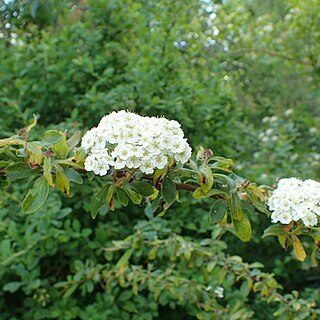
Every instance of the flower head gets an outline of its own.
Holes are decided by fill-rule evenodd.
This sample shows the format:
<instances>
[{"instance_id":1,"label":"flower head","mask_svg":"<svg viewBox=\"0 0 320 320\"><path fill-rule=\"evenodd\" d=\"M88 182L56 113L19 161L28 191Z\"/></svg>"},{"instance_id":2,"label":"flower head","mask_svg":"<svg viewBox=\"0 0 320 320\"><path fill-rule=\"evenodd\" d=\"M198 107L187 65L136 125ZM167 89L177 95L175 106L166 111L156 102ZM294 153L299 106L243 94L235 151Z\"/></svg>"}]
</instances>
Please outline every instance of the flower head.
<instances>
[{"instance_id":1,"label":"flower head","mask_svg":"<svg viewBox=\"0 0 320 320\"><path fill-rule=\"evenodd\" d=\"M268 205L270 210L273 211L271 216L272 222L280 222L284 224L288 224L292 221L302 221L307 226L313 226L317 224L320 213L320 183L311 179L303 181L296 178L286 178L280 180L277 187L273 192L271 196L268 200Z\"/></svg>"},{"instance_id":2,"label":"flower head","mask_svg":"<svg viewBox=\"0 0 320 320\"><path fill-rule=\"evenodd\" d=\"M186 139L180 125L177 121L154 117L143 117L128 111L123 110L112 113L103 117L97 127L90 130L83 136L81 145L88 154L85 164L86 171L93 171L97 174L104 176L111 167L118 170L135 168L147 174L152 174L156 168L161 169L165 167L171 157L177 162L185 163L191 156L191 149Z\"/></svg>"}]
</instances>

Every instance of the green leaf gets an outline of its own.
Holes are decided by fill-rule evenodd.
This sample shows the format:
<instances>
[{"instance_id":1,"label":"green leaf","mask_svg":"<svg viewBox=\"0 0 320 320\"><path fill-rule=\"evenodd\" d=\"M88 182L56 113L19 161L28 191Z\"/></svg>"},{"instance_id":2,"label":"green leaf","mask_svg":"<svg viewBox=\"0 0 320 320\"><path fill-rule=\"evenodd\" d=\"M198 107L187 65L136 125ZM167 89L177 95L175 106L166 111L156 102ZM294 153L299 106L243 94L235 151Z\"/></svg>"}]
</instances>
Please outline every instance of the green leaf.
<instances>
[{"instance_id":1,"label":"green leaf","mask_svg":"<svg viewBox=\"0 0 320 320\"><path fill-rule=\"evenodd\" d=\"M40 170L40 168L31 169L30 166L23 164L19 164L17 163L13 165L6 168L6 174L7 176L10 181L15 180L26 179L29 181L31 181L39 176Z\"/></svg>"},{"instance_id":2,"label":"green leaf","mask_svg":"<svg viewBox=\"0 0 320 320\"><path fill-rule=\"evenodd\" d=\"M8 165L8 161L5 161L1 160L0 163L0 168L3 168L7 166Z\"/></svg>"},{"instance_id":3,"label":"green leaf","mask_svg":"<svg viewBox=\"0 0 320 320\"><path fill-rule=\"evenodd\" d=\"M162 211L160 213L159 212L157 216L162 217L160 216L164 216L167 210L171 207L172 203L170 203L164 202L162 206Z\"/></svg>"},{"instance_id":4,"label":"green leaf","mask_svg":"<svg viewBox=\"0 0 320 320\"><path fill-rule=\"evenodd\" d=\"M249 241L251 239L252 235L252 233L250 221L245 213L241 210L238 214L237 219L232 219L236 235L237 235L239 239L245 242ZM240 213L241 211L241 215Z\"/></svg>"},{"instance_id":5,"label":"green leaf","mask_svg":"<svg viewBox=\"0 0 320 320\"><path fill-rule=\"evenodd\" d=\"M116 194L118 199L121 204L121 205L126 206L128 205L129 201L128 195L127 194L123 188L119 187L117 188L116 189Z\"/></svg>"},{"instance_id":6,"label":"green leaf","mask_svg":"<svg viewBox=\"0 0 320 320\"><path fill-rule=\"evenodd\" d=\"M15 163L16 164L7 167L6 169L6 173L7 177L11 180L15 180L29 178L38 174L41 171L38 169L31 169L29 165L25 164L21 164Z\"/></svg>"},{"instance_id":7,"label":"green leaf","mask_svg":"<svg viewBox=\"0 0 320 320\"><path fill-rule=\"evenodd\" d=\"M128 250L121 256L121 257L118 261L115 267L119 269L121 269L125 268L128 264L128 262L130 258L134 251L132 248Z\"/></svg>"},{"instance_id":8,"label":"green leaf","mask_svg":"<svg viewBox=\"0 0 320 320\"><path fill-rule=\"evenodd\" d=\"M217 223L221 221L224 216L226 212L227 207L227 203L225 200L221 199L220 199L216 201L215 201L212 206L211 206L209 215L209 219L211 223Z\"/></svg>"},{"instance_id":9,"label":"green leaf","mask_svg":"<svg viewBox=\"0 0 320 320\"><path fill-rule=\"evenodd\" d=\"M306 253L304 248L298 237L295 235L291 235L293 241L293 245L294 251L296 256L299 261L304 261L306 258Z\"/></svg>"},{"instance_id":10,"label":"green leaf","mask_svg":"<svg viewBox=\"0 0 320 320\"><path fill-rule=\"evenodd\" d=\"M240 292L242 297L247 297L249 294L252 287L252 281L251 279L248 279L244 280L240 287Z\"/></svg>"},{"instance_id":11,"label":"green leaf","mask_svg":"<svg viewBox=\"0 0 320 320\"><path fill-rule=\"evenodd\" d=\"M201 146L200 147L196 155L196 159L199 161L207 160L206 155L207 150Z\"/></svg>"},{"instance_id":12,"label":"green leaf","mask_svg":"<svg viewBox=\"0 0 320 320\"><path fill-rule=\"evenodd\" d=\"M45 157L43 165L43 174L49 186L54 187L54 184L52 175L51 170L52 170L51 159L50 157Z\"/></svg>"},{"instance_id":13,"label":"green leaf","mask_svg":"<svg viewBox=\"0 0 320 320\"><path fill-rule=\"evenodd\" d=\"M233 193L231 193L231 197L229 202L229 206L231 214L233 220L237 220L240 221L243 217L244 215L243 210L241 205L241 201L237 194Z\"/></svg>"},{"instance_id":14,"label":"green leaf","mask_svg":"<svg viewBox=\"0 0 320 320\"><path fill-rule=\"evenodd\" d=\"M187 164L189 168L190 167L196 174L198 179L199 184L203 183L202 182L203 177L202 174L197 165L194 161L190 160L189 160Z\"/></svg>"},{"instance_id":15,"label":"green leaf","mask_svg":"<svg viewBox=\"0 0 320 320\"><path fill-rule=\"evenodd\" d=\"M285 234L281 234L279 235L278 236L278 240L280 244L283 249L287 250L288 246L288 236Z\"/></svg>"},{"instance_id":16,"label":"green leaf","mask_svg":"<svg viewBox=\"0 0 320 320\"><path fill-rule=\"evenodd\" d=\"M270 216L270 213L267 208L265 203L261 200L256 195L252 193L247 190L246 189L246 193L247 193L250 200L253 206L260 212L264 213L268 216Z\"/></svg>"},{"instance_id":17,"label":"green leaf","mask_svg":"<svg viewBox=\"0 0 320 320\"><path fill-rule=\"evenodd\" d=\"M246 187L247 191L248 191L262 201L265 199L265 190L253 183L251 183Z\"/></svg>"},{"instance_id":18,"label":"green leaf","mask_svg":"<svg viewBox=\"0 0 320 320\"><path fill-rule=\"evenodd\" d=\"M158 246L154 246L149 252L148 255L148 259L150 260L154 260L156 258L159 247Z\"/></svg>"},{"instance_id":19,"label":"green leaf","mask_svg":"<svg viewBox=\"0 0 320 320\"><path fill-rule=\"evenodd\" d=\"M4 177L0 177L0 189L4 189L8 187L10 185L9 181L7 181Z\"/></svg>"},{"instance_id":20,"label":"green leaf","mask_svg":"<svg viewBox=\"0 0 320 320\"><path fill-rule=\"evenodd\" d=\"M44 157L42 151L42 147L38 145L38 144L34 142L29 142L31 143L27 143L27 149L29 156L28 162L32 164L35 164L40 165L42 162Z\"/></svg>"},{"instance_id":21,"label":"green leaf","mask_svg":"<svg viewBox=\"0 0 320 320\"><path fill-rule=\"evenodd\" d=\"M211 189L209 192L205 193L201 187L199 187L193 192L192 197L196 199L200 199L207 198L217 195L220 195L225 196L226 194L227 193L223 191L218 189Z\"/></svg>"},{"instance_id":22,"label":"green leaf","mask_svg":"<svg viewBox=\"0 0 320 320\"><path fill-rule=\"evenodd\" d=\"M95 178L95 173L92 171L88 171L87 174L88 180L91 181Z\"/></svg>"},{"instance_id":23,"label":"green leaf","mask_svg":"<svg viewBox=\"0 0 320 320\"><path fill-rule=\"evenodd\" d=\"M31 129L35 127L37 123L37 119L35 114L33 114L33 120L31 124L25 129L27 129L27 133L29 133Z\"/></svg>"},{"instance_id":24,"label":"green leaf","mask_svg":"<svg viewBox=\"0 0 320 320\"><path fill-rule=\"evenodd\" d=\"M153 194L154 192L154 187L148 183L144 181L133 181L133 182L129 184L132 186L135 191L143 196L149 196Z\"/></svg>"},{"instance_id":25,"label":"green leaf","mask_svg":"<svg viewBox=\"0 0 320 320\"><path fill-rule=\"evenodd\" d=\"M74 157L74 161L75 159L76 163L80 163L84 162L87 156L84 150L80 148L80 149L77 150L75 155Z\"/></svg>"},{"instance_id":26,"label":"green leaf","mask_svg":"<svg viewBox=\"0 0 320 320\"><path fill-rule=\"evenodd\" d=\"M140 311L139 310L133 302L129 301L126 301L128 302L125 302L122 306L123 309L130 313L137 313L137 315Z\"/></svg>"},{"instance_id":27,"label":"green leaf","mask_svg":"<svg viewBox=\"0 0 320 320\"><path fill-rule=\"evenodd\" d=\"M156 169L153 175L153 184L155 185L164 178L168 170L168 168L166 167L162 169Z\"/></svg>"},{"instance_id":28,"label":"green leaf","mask_svg":"<svg viewBox=\"0 0 320 320\"><path fill-rule=\"evenodd\" d=\"M79 285L78 283L75 283L73 284L67 289L63 295L63 298L66 298L70 296L75 292Z\"/></svg>"},{"instance_id":29,"label":"green leaf","mask_svg":"<svg viewBox=\"0 0 320 320\"><path fill-rule=\"evenodd\" d=\"M223 184L225 184L225 183L229 185L230 185L231 189L237 188L236 187L236 183L233 179L226 175L222 174L214 173L213 176L214 178L219 179L220 179Z\"/></svg>"},{"instance_id":30,"label":"green leaf","mask_svg":"<svg viewBox=\"0 0 320 320\"><path fill-rule=\"evenodd\" d=\"M215 156L210 159L217 162L211 163L209 164L210 168L214 168L222 170L226 172L231 172L230 168L231 169L235 167L235 164L233 160L232 159L228 159L220 156Z\"/></svg>"},{"instance_id":31,"label":"green leaf","mask_svg":"<svg viewBox=\"0 0 320 320\"><path fill-rule=\"evenodd\" d=\"M32 189L29 190L25 198L22 203L22 208L25 213L28 214L32 213L36 211L42 207L46 200L48 196L49 192L49 186L46 181L46 180L42 175L41 177L37 179Z\"/></svg>"},{"instance_id":32,"label":"green leaf","mask_svg":"<svg viewBox=\"0 0 320 320\"><path fill-rule=\"evenodd\" d=\"M81 131L76 131L67 141L67 143L70 149L71 150L75 148L77 146L81 139Z\"/></svg>"},{"instance_id":33,"label":"green leaf","mask_svg":"<svg viewBox=\"0 0 320 320\"><path fill-rule=\"evenodd\" d=\"M315 267L319 266L318 265L318 262L316 257L319 250L320 249L316 246L315 245L313 249L310 257L311 257L312 266Z\"/></svg>"},{"instance_id":34,"label":"green leaf","mask_svg":"<svg viewBox=\"0 0 320 320\"><path fill-rule=\"evenodd\" d=\"M79 184L83 184L83 180L80 174L75 170L71 168L68 168L64 170L65 174L69 180L75 183Z\"/></svg>"},{"instance_id":35,"label":"green leaf","mask_svg":"<svg viewBox=\"0 0 320 320\"><path fill-rule=\"evenodd\" d=\"M264 268L264 265L262 263L258 262L255 262L250 264L250 268Z\"/></svg>"},{"instance_id":36,"label":"green leaf","mask_svg":"<svg viewBox=\"0 0 320 320\"><path fill-rule=\"evenodd\" d=\"M114 209L113 199L114 195L115 187L114 185L110 185L110 186L107 191L105 200L108 207L113 211Z\"/></svg>"},{"instance_id":37,"label":"green leaf","mask_svg":"<svg viewBox=\"0 0 320 320\"><path fill-rule=\"evenodd\" d=\"M161 197L160 197L156 199L152 202L151 203L151 208L153 212L156 212L160 205L163 198Z\"/></svg>"},{"instance_id":38,"label":"green leaf","mask_svg":"<svg viewBox=\"0 0 320 320\"><path fill-rule=\"evenodd\" d=\"M283 228L279 225L273 225L269 226L266 230L265 228L262 238L264 238L270 236L277 236L283 234Z\"/></svg>"},{"instance_id":39,"label":"green leaf","mask_svg":"<svg viewBox=\"0 0 320 320\"><path fill-rule=\"evenodd\" d=\"M16 162L17 162L21 161L21 157L20 159L16 154L17 153L12 152L10 147L9 146L4 146L6 147L3 147L2 151L7 155L5 156L9 157L9 159L14 160ZM17 150L11 149L15 151ZM25 145L25 142L24 143Z\"/></svg>"},{"instance_id":40,"label":"green leaf","mask_svg":"<svg viewBox=\"0 0 320 320\"><path fill-rule=\"evenodd\" d=\"M0 242L0 255L2 259L2 260L9 257L11 254L11 241L9 239L5 239Z\"/></svg>"},{"instance_id":41,"label":"green leaf","mask_svg":"<svg viewBox=\"0 0 320 320\"><path fill-rule=\"evenodd\" d=\"M144 214L145 214L147 218L151 220L153 217L154 219L154 214L151 204L151 202L147 202L147 203L144 210Z\"/></svg>"},{"instance_id":42,"label":"green leaf","mask_svg":"<svg viewBox=\"0 0 320 320\"><path fill-rule=\"evenodd\" d=\"M255 216L256 212L254 207L246 201L241 201L242 209L246 212L244 213L248 214L248 217L253 216Z\"/></svg>"},{"instance_id":43,"label":"green leaf","mask_svg":"<svg viewBox=\"0 0 320 320\"><path fill-rule=\"evenodd\" d=\"M34 0L31 2L30 9L30 13L32 18L36 18L37 13L39 6L39 0Z\"/></svg>"},{"instance_id":44,"label":"green leaf","mask_svg":"<svg viewBox=\"0 0 320 320\"><path fill-rule=\"evenodd\" d=\"M58 169L56 173L56 182L58 187L60 191L64 193L69 197L70 195L70 182L63 169Z\"/></svg>"},{"instance_id":45,"label":"green leaf","mask_svg":"<svg viewBox=\"0 0 320 320\"><path fill-rule=\"evenodd\" d=\"M168 204L172 204L176 199L176 186L175 184L170 178L166 177L163 181L161 189L162 191L163 198Z\"/></svg>"},{"instance_id":46,"label":"green leaf","mask_svg":"<svg viewBox=\"0 0 320 320\"><path fill-rule=\"evenodd\" d=\"M135 191L131 189L131 186L127 184L128 185L124 185L124 187L123 187L125 191L130 199L134 204L141 204L142 199L141 195L136 192Z\"/></svg>"},{"instance_id":47,"label":"green leaf","mask_svg":"<svg viewBox=\"0 0 320 320\"><path fill-rule=\"evenodd\" d=\"M103 186L94 196L91 201L90 206L90 212L93 219L95 219L98 212L100 208L104 205L107 192L110 186L110 184L106 184L108 185Z\"/></svg>"},{"instance_id":48,"label":"green leaf","mask_svg":"<svg viewBox=\"0 0 320 320\"><path fill-rule=\"evenodd\" d=\"M69 147L66 141L66 138L64 134L62 133L60 133L62 138L61 139L58 143L54 144L53 149L54 153L56 154L58 158L62 159L66 159L68 155L69 151Z\"/></svg>"},{"instance_id":49,"label":"green leaf","mask_svg":"<svg viewBox=\"0 0 320 320\"><path fill-rule=\"evenodd\" d=\"M59 131L55 130L48 130L45 134L45 136L43 140L39 143L39 145L44 146L48 146L53 145L57 143L62 140L63 136Z\"/></svg>"},{"instance_id":50,"label":"green leaf","mask_svg":"<svg viewBox=\"0 0 320 320\"><path fill-rule=\"evenodd\" d=\"M200 168L201 173L204 175L205 181L201 183L201 189L202 189L204 193L206 193L210 191L213 185L214 181L214 180L211 169L210 168L208 165L203 164Z\"/></svg>"},{"instance_id":51,"label":"green leaf","mask_svg":"<svg viewBox=\"0 0 320 320\"><path fill-rule=\"evenodd\" d=\"M23 284L22 282L10 282L8 283L3 286L3 290L12 293L16 292Z\"/></svg>"}]
</instances>

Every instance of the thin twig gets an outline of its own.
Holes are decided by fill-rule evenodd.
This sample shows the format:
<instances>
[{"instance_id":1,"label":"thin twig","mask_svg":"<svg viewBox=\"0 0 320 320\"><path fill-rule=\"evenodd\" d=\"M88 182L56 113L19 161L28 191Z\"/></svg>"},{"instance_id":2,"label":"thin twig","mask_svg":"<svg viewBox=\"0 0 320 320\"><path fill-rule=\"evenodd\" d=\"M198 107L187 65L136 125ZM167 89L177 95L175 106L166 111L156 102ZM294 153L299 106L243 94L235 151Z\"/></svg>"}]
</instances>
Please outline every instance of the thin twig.
<instances>
[{"instance_id":1,"label":"thin twig","mask_svg":"<svg viewBox=\"0 0 320 320\"><path fill-rule=\"evenodd\" d=\"M175 182L176 188L178 190L184 190L192 192L194 192L199 186L192 185L179 182ZM117 178L126 176L124 171L118 171L117 170L116 175ZM223 195L219 194L214 195L210 196L210 198L219 199L224 199ZM84 169L76 168L72 168L76 171L82 174L84 174L88 172ZM152 181L153 180L153 176L148 175L144 175L142 178L146 180ZM3 175L7 174L6 173L5 169L0 169L0 176Z\"/></svg>"},{"instance_id":2,"label":"thin twig","mask_svg":"<svg viewBox=\"0 0 320 320\"><path fill-rule=\"evenodd\" d=\"M257 52L262 54L266 54L268 55L277 57L290 61L298 62L298 63L311 66L311 63L307 61L291 56L288 55L284 53L277 51L264 48L242 48L240 49L232 50L227 53L228 55L232 55L248 53Z\"/></svg>"}]
</instances>

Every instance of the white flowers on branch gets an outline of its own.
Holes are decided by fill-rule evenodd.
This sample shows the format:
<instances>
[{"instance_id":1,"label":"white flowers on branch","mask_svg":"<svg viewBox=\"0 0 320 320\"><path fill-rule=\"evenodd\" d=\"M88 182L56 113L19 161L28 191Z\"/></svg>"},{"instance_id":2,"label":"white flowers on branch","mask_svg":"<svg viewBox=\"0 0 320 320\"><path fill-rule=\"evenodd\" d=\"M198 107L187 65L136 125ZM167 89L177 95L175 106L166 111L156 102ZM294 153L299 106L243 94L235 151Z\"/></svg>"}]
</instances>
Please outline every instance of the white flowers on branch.
<instances>
[{"instance_id":1,"label":"white flowers on branch","mask_svg":"<svg viewBox=\"0 0 320 320\"><path fill-rule=\"evenodd\" d=\"M164 118L148 117L143 117L128 111L111 112L112 113L103 117L98 126L90 130L83 136L81 147L84 148L88 155L85 161L85 169L101 176L106 175L109 169L112 168L119 170L124 169L138 169L144 173L148 174L152 174L156 168L161 169L167 165L170 157L178 162L185 163L191 156L191 149L178 122L173 120L168 120Z\"/></svg>"},{"instance_id":2,"label":"white flowers on branch","mask_svg":"<svg viewBox=\"0 0 320 320\"><path fill-rule=\"evenodd\" d=\"M273 211L271 217L273 222L280 222L284 224L288 224L292 221L302 221L305 226L313 226L317 224L320 213L320 183L311 179L303 181L296 178L286 178L279 181L277 189L275 189L268 201L269 209Z\"/></svg>"}]
</instances>

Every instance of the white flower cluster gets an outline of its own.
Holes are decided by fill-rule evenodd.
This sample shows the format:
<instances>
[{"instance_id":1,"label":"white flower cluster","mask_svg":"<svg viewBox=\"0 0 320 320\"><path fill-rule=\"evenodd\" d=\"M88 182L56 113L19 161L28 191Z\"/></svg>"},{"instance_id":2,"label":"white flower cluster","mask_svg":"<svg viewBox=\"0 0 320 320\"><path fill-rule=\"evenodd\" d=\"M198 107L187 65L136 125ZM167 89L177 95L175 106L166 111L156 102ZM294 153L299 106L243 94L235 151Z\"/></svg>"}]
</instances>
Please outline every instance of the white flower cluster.
<instances>
[{"instance_id":1,"label":"white flower cluster","mask_svg":"<svg viewBox=\"0 0 320 320\"><path fill-rule=\"evenodd\" d=\"M214 291L214 292L218 298L223 298L224 296L224 288L220 286L219 286L215 288Z\"/></svg>"},{"instance_id":2,"label":"white flower cluster","mask_svg":"<svg viewBox=\"0 0 320 320\"><path fill-rule=\"evenodd\" d=\"M85 161L85 169L101 176L106 175L108 171L111 167L118 170L125 169L138 169L147 174L152 174L156 168L161 169L166 166L170 158L174 159L178 162L185 163L191 156L191 149L178 122L176 121L153 117L143 117L128 111L111 112L112 113L103 117L97 127L90 130L83 136L81 147L83 147L88 155Z\"/></svg>"},{"instance_id":3,"label":"white flower cluster","mask_svg":"<svg viewBox=\"0 0 320 320\"><path fill-rule=\"evenodd\" d=\"M223 298L224 296L224 288L220 286L217 286L213 291L217 298ZM204 289L207 291L212 291L212 289L213 289L211 285L208 286Z\"/></svg>"},{"instance_id":4,"label":"white flower cluster","mask_svg":"<svg viewBox=\"0 0 320 320\"><path fill-rule=\"evenodd\" d=\"M268 201L269 209L273 211L271 217L273 222L280 222L284 224L288 224L292 221L302 220L305 226L313 226L317 224L320 213L320 183L311 179L303 181L296 178L284 178L279 181L277 189L275 189Z\"/></svg>"},{"instance_id":5,"label":"white flower cluster","mask_svg":"<svg viewBox=\"0 0 320 320\"><path fill-rule=\"evenodd\" d=\"M270 128L268 128L263 132L259 133L258 137L260 138L263 143L265 143L271 141L276 141L278 140L278 136L274 134L274 129Z\"/></svg>"}]
</instances>

